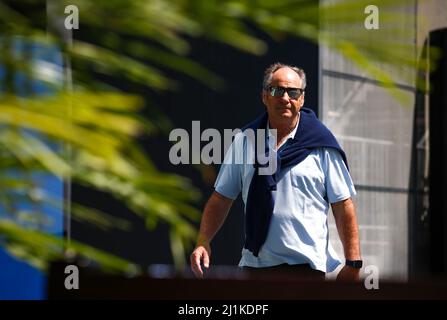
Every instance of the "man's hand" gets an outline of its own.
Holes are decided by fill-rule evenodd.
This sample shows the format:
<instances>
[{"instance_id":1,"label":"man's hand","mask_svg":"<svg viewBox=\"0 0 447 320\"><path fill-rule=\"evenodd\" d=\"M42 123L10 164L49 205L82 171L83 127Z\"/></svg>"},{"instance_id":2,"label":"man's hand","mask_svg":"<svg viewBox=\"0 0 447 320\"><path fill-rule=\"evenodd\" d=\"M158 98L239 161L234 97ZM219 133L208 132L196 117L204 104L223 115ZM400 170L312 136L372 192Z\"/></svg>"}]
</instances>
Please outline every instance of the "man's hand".
<instances>
[{"instance_id":1,"label":"man's hand","mask_svg":"<svg viewBox=\"0 0 447 320\"><path fill-rule=\"evenodd\" d=\"M355 268L348 266L345 265L340 271L337 276L336 280L338 281L353 282L359 282L360 280L360 269Z\"/></svg>"},{"instance_id":2,"label":"man's hand","mask_svg":"<svg viewBox=\"0 0 447 320\"><path fill-rule=\"evenodd\" d=\"M203 271L201 267L202 261L203 263L203 267L208 268L209 266L211 251L209 244L204 244L197 246L195 249L192 253L190 257L191 268L194 274L197 278L203 278Z\"/></svg>"},{"instance_id":3,"label":"man's hand","mask_svg":"<svg viewBox=\"0 0 447 320\"><path fill-rule=\"evenodd\" d=\"M222 195L215 191L214 191L210 197L205 207L201 222L200 229L197 240L197 244L195 249L190 256L190 261L192 270L197 278L203 278L202 262L205 268L209 267L211 252L210 243L216 233L220 228L225 220L233 201L233 200Z\"/></svg>"}]
</instances>

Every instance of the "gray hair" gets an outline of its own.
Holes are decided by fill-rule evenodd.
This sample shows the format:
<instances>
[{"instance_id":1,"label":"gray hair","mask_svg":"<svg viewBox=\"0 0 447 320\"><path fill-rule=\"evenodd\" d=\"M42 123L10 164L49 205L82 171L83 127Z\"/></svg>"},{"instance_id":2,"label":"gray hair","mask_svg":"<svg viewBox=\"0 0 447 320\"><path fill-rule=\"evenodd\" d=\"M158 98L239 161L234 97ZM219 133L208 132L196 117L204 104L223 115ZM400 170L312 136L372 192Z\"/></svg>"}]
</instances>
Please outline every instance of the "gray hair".
<instances>
[{"instance_id":1,"label":"gray hair","mask_svg":"<svg viewBox=\"0 0 447 320\"><path fill-rule=\"evenodd\" d=\"M266 69L264 73L263 84L263 89L266 90L270 84L274 73L278 70L282 68L289 68L296 72L299 76L302 82L302 89L305 89L306 85L306 76L304 70L295 66L293 66L277 62L271 65Z\"/></svg>"}]
</instances>

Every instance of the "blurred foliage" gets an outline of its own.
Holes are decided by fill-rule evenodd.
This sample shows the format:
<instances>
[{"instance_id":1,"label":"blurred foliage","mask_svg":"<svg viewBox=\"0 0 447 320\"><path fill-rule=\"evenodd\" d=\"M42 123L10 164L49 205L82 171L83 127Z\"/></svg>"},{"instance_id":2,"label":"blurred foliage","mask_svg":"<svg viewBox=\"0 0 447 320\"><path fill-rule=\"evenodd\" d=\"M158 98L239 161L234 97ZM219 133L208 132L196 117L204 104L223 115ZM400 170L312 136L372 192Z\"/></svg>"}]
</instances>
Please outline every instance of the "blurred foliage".
<instances>
[{"instance_id":1,"label":"blurred foliage","mask_svg":"<svg viewBox=\"0 0 447 320\"><path fill-rule=\"evenodd\" d=\"M370 0L326 1L320 6L317 1L301 0L241 0L237 1L199 0L105 0L101 1L85 0L55 1L22 0L0 2L0 218L0 239L10 252L43 269L47 268L47 262L62 257L68 252L80 254L99 263L107 270L121 271L138 270L135 265L73 241L68 242L45 233L45 207L49 206L61 212L65 208L71 210L74 219L94 224L103 229L118 228L129 230L128 223L103 212L74 203L63 203L48 191L43 179L35 178L40 174L48 174L111 194L144 219L148 228L154 228L160 220L169 224L172 253L177 267L185 266L184 253L197 236L192 222L199 220L199 211L192 205L200 196L189 180L179 176L159 172L137 143L137 137L169 128L169 120L162 116L157 119L142 118L140 109L153 107L137 96L125 93L96 77L91 77L92 72L142 85L153 91L174 90L177 84L162 71L167 69L185 74L213 89L224 88L223 80L187 56L191 47L188 39L200 37L225 44L254 55L261 55L268 49L266 43L253 34L253 25L279 42L285 37L305 38L334 49L371 77L387 85L395 97L400 97L393 83L411 80L417 67L414 43L409 41L411 30L403 30L393 23L413 16L398 7L409 3L404 0L378 0L373 3L380 8L380 29L372 31L364 29L365 9ZM63 26L65 5L77 5L81 27L92 31L94 42L67 39ZM45 95L35 88L43 84ZM53 51L53 61L44 57Z\"/></svg>"}]
</instances>

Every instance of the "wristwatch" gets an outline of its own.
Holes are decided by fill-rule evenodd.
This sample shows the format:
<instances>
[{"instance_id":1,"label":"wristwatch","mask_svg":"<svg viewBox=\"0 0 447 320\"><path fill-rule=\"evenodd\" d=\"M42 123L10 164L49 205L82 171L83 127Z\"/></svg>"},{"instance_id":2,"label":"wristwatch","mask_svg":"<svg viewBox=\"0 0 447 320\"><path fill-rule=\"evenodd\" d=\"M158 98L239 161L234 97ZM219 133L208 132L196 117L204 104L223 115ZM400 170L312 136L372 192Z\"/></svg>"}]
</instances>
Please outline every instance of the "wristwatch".
<instances>
[{"instance_id":1,"label":"wristwatch","mask_svg":"<svg viewBox=\"0 0 447 320\"><path fill-rule=\"evenodd\" d=\"M362 268L363 262L362 260L350 260L346 259L345 265L358 269Z\"/></svg>"}]
</instances>

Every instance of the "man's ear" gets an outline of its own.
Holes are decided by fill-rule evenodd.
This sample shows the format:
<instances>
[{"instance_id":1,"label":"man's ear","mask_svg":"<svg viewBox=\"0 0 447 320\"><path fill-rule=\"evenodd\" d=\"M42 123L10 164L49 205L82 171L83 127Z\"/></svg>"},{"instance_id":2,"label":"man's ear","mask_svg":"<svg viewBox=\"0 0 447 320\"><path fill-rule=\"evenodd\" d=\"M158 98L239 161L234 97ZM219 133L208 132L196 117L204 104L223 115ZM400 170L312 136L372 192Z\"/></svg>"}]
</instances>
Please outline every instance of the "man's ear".
<instances>
[{"instance_id":1,"label":"man's ear","mask_svg":"<svg viewBox=\"0 0 447 320\"><path fill-rule=\"evenodd\" d=\"M301 98L300 96L301 102L301 106L305 105L304 104L305 96L305 92L303 92Z\"/></svg>"},{"instance_id":2,"label":"man's ear","mask_svg":"<svg viewBox=\"0 0 447 320\"><path fill-rule=\"evenodd\" d=\"M268 105L266 103L267 95L266 97L267 93L265 90L262 90L261 94L261 98L264 105Z\"/></svg>"}]
</instances>

